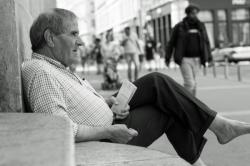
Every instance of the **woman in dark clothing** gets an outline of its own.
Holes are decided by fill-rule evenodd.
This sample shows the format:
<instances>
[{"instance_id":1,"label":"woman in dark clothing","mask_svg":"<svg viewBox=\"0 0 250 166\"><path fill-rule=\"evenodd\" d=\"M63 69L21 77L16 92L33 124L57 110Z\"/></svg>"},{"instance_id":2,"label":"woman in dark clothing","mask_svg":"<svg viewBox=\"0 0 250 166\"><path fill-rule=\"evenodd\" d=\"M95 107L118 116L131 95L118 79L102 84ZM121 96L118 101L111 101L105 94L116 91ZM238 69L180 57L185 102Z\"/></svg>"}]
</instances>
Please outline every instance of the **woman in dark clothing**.
<instances>
[{"instance_id":1,"label":"woman in dark clothing","mask_svg":"<svg viewBox=\"0 0 250 166\"><path fill-rule=\"evenodd\" d=\"M154 59L154 55L156 47L156 44L152 37L148 34L147 36L146 34L145 49L145 53L147 62L148 60L149 67L149 71L153 70L152 69L152 65L154 64L152 64Z\"/></svg>"},{"instance_id":2,"label":"woman in dark clothing","mask_svg":"<svg viewBox=\"0 0 250 166\"><path fill-rule=\"evenodd\" d=\"M93 50L93 53L96 60L97 66L97 74L101 74L102 73L103 57L102 53L101 52L101 41L98 37L95 41L95 46Z\"/></svg>"}]
</instances>

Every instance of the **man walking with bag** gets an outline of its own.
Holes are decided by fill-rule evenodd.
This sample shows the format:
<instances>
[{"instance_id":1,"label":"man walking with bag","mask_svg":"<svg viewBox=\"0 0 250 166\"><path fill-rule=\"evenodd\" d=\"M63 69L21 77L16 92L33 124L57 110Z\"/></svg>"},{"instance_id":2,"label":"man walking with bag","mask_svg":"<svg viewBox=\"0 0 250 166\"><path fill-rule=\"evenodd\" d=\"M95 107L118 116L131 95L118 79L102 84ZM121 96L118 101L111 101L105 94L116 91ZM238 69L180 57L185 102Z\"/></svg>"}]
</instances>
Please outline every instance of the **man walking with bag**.
<instances>
[{"instance_id":1,"label":"man walking with bag","mask_svg":"<svg viewBox=\"0 0 250 166\"><path fill-rule=\"evenodd\" d=\"M174 62L181 66L180 67L184 82L184 87L190 92L194 95L196 95L196 89L197 85L196 80L196 76L198 72L201 65L205 66L207 62L211 62L212 58L210 50L210 45L205 26L197 17L199 10L198 6L190 5L185 9L186 17L179 23L174 27L170 40L167 46L166 53L165 61L168 66L173 52Z\"/></svg>"}]
</instances>

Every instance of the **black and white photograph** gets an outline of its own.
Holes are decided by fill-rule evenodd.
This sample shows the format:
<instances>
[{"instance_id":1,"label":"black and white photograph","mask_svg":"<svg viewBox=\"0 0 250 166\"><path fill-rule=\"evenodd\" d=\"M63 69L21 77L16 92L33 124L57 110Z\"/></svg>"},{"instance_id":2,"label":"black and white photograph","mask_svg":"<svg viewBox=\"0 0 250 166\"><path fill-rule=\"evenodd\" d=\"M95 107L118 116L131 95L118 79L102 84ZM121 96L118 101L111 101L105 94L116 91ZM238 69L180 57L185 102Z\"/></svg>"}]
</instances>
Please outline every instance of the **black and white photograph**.
<instances>
[{"instance_id":1,"label":"black and white photograph","mask_svg":"<svg viewBox=\"0 0 250 166\"><path fill-rule=\"evenodd\" d=\"M250 0L0 0L0 162L0 166L249 166L250 160Z\"/></svg>"}]
</instances>

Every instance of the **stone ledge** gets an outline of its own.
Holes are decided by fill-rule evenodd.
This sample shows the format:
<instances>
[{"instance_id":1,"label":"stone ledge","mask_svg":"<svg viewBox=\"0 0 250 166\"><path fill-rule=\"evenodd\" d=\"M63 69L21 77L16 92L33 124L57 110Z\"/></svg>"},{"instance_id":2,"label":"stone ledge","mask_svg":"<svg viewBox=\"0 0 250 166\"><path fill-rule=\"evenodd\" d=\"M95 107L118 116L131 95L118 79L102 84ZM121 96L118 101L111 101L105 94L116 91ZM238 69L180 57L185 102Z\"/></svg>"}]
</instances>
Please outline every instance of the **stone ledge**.
<instances>
[{"instance_id":1,"label":"stone ledge","mask_svg":"<svg viewBox=\"0 0 250 166\"><path fill-rule=\"evenodd\" d=\"M146 148L138 147L139 146L134 146L119 144L99 142L89 142L85 143L76 143L76 165L79 166L150 166L154 165L159 166L190 166L190 165L178 157L170 155L157 151Z\"/></svg>"},{"instance_id":2,"label":"stone ledge","mask_svg":"<svg viewBox=\"0 0 250 166\"><path fill-rule=\"evenodd\" d=\"M51 116L47 116L43 114L29 113L0 113L0 165L9 166L16 166L14 165L23 166L71 166L75 165L74 156L74 143L73 138L72 129L69 122L65 119L60 117Z\"/></svg>"},{"instance_id":3,"label":"stone ledge","mask_svg":"<svg viewBox=\"0 0 250 166\"><path fill-rule=\"evenodd\" d=\"M72 129L69 122L65 119L53 116L47 116L42 114L30 113L0 113L0 161L0 165L11 166L15 165L24 166L72 166L76 164L78 166L149 166L153 165L160 166L188 166L189 164L177 157L153 150L136 146L125 145L121 144L98 142L89 142L73 144L73 140ZM76 149L74 152L74 146Z\"/></svg>"}]
</instances>

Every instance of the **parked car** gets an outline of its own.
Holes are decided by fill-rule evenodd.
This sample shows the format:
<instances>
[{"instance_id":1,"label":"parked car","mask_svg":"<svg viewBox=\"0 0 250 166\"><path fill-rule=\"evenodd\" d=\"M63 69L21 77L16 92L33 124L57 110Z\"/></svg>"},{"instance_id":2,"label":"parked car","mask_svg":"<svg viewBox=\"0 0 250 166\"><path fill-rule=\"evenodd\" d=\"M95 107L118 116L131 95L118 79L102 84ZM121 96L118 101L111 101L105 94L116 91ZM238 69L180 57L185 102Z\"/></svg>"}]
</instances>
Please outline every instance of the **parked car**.
<instances>
[{"instance_id":1,"label":"parked car","mask_svg":"<svg viewBox=\"0 0 250 166\"><path fill-rule=\"evenodd\" d=\"M236 63L240 61L250 61L250 46L241 46L237 47L233 47L221 48L222 49L216 48L216 49L212 51L213 60L216 62L221 62L225 61L225 57L226 59L227 57L229 62L234 62Z\"/></svg>"}]
</instances>

